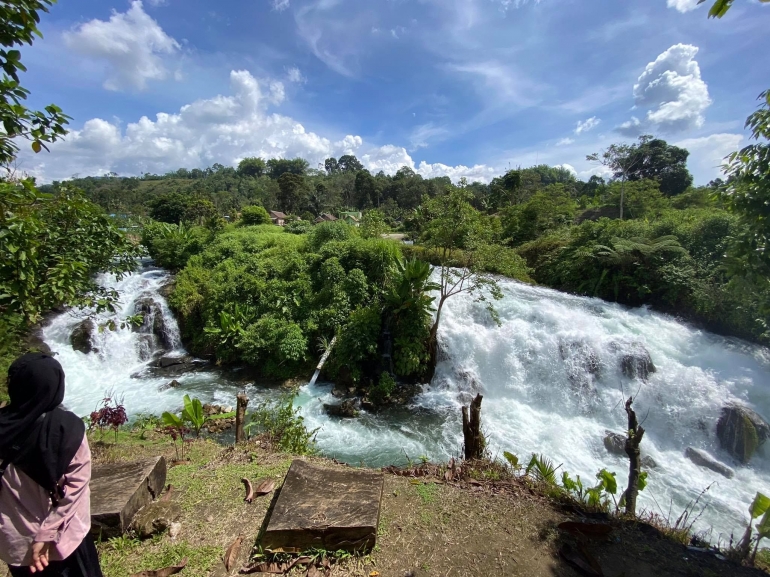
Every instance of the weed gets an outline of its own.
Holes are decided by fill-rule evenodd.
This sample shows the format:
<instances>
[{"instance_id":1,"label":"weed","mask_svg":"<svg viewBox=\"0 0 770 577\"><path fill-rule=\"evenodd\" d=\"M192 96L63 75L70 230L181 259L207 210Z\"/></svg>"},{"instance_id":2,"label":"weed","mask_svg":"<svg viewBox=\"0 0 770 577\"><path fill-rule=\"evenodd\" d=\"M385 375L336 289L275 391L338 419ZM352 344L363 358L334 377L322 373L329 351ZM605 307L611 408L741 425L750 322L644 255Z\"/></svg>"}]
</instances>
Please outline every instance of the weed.
<instances>
[{"instance_id":1,"label":"weed","mask_svg":"<svg viewBox=\"0 0 770 577\"><path fill-rule=\"evenodd\" d=\"M434 502L436 498L437 488L436 484L431 483L426 484L422 484L416 485L416 491L418 495L424 504L430 504Z\"/></svg>"}]
</instances>

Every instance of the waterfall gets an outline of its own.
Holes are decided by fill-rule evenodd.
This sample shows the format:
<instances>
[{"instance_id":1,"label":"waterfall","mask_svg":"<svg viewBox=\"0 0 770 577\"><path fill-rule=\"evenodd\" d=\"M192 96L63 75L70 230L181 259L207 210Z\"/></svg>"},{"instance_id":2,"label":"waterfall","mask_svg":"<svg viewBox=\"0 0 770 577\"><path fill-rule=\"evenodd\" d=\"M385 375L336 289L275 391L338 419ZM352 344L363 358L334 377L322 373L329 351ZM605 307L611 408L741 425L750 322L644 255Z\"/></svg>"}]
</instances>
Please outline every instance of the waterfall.
<instances>
[{"instance_id":1,"label":"waterfall","mask_svg":"<svg viewBox=\"0 0 770 577\"><path fill-rule=\"evenodd\" d=\"M525 462L533 451L544 454L589 485L600 468L616 472L620 488L625 485L628 465L626 457L608 454L602 442L606 430L623 434L626 424L622 400L634 394L634 406L646 431L641 450L659 465L650 471L647 489L640 494L639 507L674 517L709 484L715 482L704 500L709 504L696 527L713 527L717 533L742 532L747 516L746 510L757 490L767 491L770 470L769 447L761 447L748 466L737 465L719 448L714 429L722 407L735 400L770 418L770 350L705 332L644 308L633 309L503 279L504 298L495 303L502 323L497 327L483 306L464 294L447 300L439 333L441 356L434 379L410 405L352 419L333 419L324 414L323 403L334 403L330 383L312 383L301 388L297 401L310 428L320 427L317 437L322 452L353 464L382 465L427 457L439 461L460 453L462 438L460 407L478 392L483 393L482 424L494 457L508 450ZM170 379L147 372L159 347L176 356L184 355L177 326L160 291L169 274L146 264L141 271L118 282L106 276L99 280L122 293L118 321L153 301L166 329L166 345L150 332L155 320L146 319L141 333L129 328L102 331L92 337L97 351L86 354L72 350L68 337L82 319L74 313L58 314L44 329L44 339L59 356L67 376L66 404L80 415L90 413L108 389L122 395L129 415L180 409L185 392L217 404L233 405L235 394L244 385L214 369L178 375L179 388L161 390ZM735 478L727 479L684 458L688 445L706 451L736 469ZM247 389L253 405L277 393L252 384ZM643 378L635 361L648 353L657 370ZM112 317L102 314L101 323Z\"/></svg>"}]
</instances>

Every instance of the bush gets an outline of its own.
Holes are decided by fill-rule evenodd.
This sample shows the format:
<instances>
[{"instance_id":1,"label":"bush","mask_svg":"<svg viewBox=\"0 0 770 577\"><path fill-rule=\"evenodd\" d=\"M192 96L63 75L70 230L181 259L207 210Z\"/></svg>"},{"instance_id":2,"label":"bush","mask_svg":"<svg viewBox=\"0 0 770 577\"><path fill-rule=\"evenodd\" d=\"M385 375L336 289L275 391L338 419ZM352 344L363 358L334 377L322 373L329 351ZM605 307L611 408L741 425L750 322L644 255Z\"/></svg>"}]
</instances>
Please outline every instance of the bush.
<instances>
[{"instance_id":1,"label":"bush","mask_svg":"<svg viewBox=\"0 0 770 577\"><path fill-rule=\"evenodd\" d=\"M314 225L311 221L301 220L297 220L289 223L284 227L284 231L288 233L295 234L303 234L307 233L312 230Z\"/></svg>"},{"instance_id":2,"label":"bush","mask_svg":"<svg viewBox=\"0 0 770 577\"><path fill-rule=\"evenodd\" d=\"M296 394L293 392L276 401L261 403L251 415L251 422L247 426L250 433L254 432L273 447L285 452L298 455L306 455L316 453L315 436L318 430L308 431L298 408L293 407L293 401Z\"/></svg>"},{"instance_id":3,"label":"bush","mask_svg":"<svg viewBox=\"0 0 770 577\"><path fill-rule=\"evenodd\" d=\"M353 237L356 233L353 227L341 221L325 222L315 225L309 235L309 243L312 250L317 251L325 244L332 241L344 241Z\"/></svg>"},{"instance_id":4,"label":"bush","mask_svg":"<svg viewBox=\"0 0 770 577\"><path fill-rule=\"evenodd\" d=\"M261 206L254 205L245 207L241 210L241 223L246 226L273 224L269 214L265 208Z\"/></svg>"},{"instance_id":5,"label":"bush","mask_svg":"<svg viewBox=\"0 0 770 577\"><path fill-rule=\"evenodd\" d=\"M159 266L173 270L178 270L184 267L189 259L203 250L213 237L214 233L202 226L189 226L182 223L178 224L173 224L151 221L143 227L141 239L143 245L147 248L150 255Z\"/></svg>"},{"instance_id":6,"label":"bush","mask_svg":"<svg viewBox=\"0 0 770 577\"><path fill-rule=\"evenodd\" d=\"M370 389L369 396L372 401L377 404L381 404L387 401L395 390L396 386L396 381L389 373L383 372L380 376L378 384Z\"/></svg>"}]
</instances>

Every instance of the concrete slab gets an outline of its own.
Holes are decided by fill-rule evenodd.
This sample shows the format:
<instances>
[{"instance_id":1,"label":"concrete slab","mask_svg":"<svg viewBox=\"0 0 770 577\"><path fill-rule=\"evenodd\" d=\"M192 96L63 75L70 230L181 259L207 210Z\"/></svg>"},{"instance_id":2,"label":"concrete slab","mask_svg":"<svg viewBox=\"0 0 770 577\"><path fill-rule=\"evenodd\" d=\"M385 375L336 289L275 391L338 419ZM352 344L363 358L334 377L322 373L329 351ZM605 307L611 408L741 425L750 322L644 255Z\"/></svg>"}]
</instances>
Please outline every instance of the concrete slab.
<instances>
[{"instance_id":1,"label":"concrete slab","mask_svg":"<svg viewBox=\"0 0 770 577\"><path fill-rule=\"evenodd\" d=\"M124 533L129 527L136 512L159 496L165 484L167 467L164 457L158 457L150 460L135 462L97 465L93 467L90 486L91 492L92 533L106 537L113 537Z\"/></svg>"},{"instance_id":2,"label":"concrete slab","mask_svg":"<svg viewBox=\"0 0 770 577\"><path fill-rule=\"evenodd\" d=\"M301 460L295 460L289 469L260 543L265 549L294 548L303 550L313 547L321 548L331 551L337 550L360 551L375 547L384 480L382 473L368 470L323 468Z\"/></svg>"}]
</instances>

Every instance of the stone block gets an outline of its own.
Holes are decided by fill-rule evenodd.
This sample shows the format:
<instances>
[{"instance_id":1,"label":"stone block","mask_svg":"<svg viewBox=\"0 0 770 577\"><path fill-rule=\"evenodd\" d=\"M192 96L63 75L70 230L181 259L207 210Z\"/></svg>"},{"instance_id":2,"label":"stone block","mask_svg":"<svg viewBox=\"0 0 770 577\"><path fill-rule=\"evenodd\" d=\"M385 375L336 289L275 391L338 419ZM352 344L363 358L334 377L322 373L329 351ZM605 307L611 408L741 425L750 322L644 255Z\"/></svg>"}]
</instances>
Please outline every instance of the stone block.
<instances>
[{"instance_id":1,"label":"stone block","mask_svg":"<svg viewBox=\"0 0 770 577\"><path fill-rule=\"evenodd\" d=\"M167 467L163 456L144 461L97 465L93 467L90 486L91 492L92 533L106 538L123 534L129 527L137 512L160 495L165 484Z\"/></svg>"},{"instance_id":2,"label":"stone block","mask_svg":"<svg viewBox=\"0 0 770 577\"><path fill-rule=\"evenodd\" d=\"M333 469L317 466L301 460L295 460L291 465L276 501L266 529L260 542L265 549L298 549L303 550L314 547L332 551L336 550L361 551L374 547L377 533L384 480L382 472L352 468L342 469Z\"/></svg>"}]
</instances>

